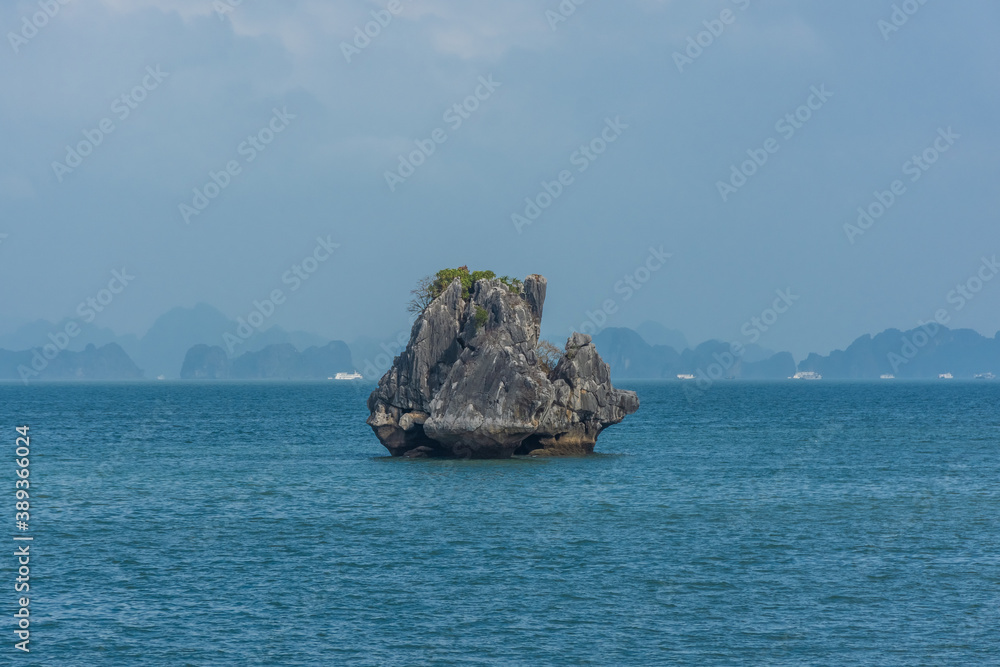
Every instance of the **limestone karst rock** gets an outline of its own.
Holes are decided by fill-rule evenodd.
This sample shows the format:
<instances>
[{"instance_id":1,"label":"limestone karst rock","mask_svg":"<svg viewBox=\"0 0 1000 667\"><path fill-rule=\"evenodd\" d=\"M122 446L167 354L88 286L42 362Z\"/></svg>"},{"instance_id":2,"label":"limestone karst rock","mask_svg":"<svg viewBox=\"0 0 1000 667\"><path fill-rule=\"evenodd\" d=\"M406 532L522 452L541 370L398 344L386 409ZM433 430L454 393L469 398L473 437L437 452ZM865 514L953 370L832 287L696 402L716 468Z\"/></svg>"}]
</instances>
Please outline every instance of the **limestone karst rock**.
<instances>
[{"instance_id":1,"label":"limestone karst rock","mask_svg":"<svg viewBox=\"0 0 1000 667\"><path fill-rule=\"evenodd\" d=\"M455 279L420 315L412 327L410 342L368 399L368 423L392 456L455 456L471 458L507 458L517 453L540 456L592 454L599 432L639 409L637 394L613 388L608 367L598 355L589 335L573 334L556 366L548 371L536 356L547 280L535 274L513 289L498 279L477 280L466 300L460 279Z\"/></svg>"}]
</instances>

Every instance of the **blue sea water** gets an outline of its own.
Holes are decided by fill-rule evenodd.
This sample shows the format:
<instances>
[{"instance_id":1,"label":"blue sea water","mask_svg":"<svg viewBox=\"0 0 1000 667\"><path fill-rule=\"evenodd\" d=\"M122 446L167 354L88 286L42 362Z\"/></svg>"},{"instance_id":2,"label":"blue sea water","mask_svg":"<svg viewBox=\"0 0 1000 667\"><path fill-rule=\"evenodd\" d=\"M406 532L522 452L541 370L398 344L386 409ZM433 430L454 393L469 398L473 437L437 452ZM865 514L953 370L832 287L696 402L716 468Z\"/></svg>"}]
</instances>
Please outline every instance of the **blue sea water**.
<instances>
[{"instance_id":1,"label":"blue sea water","mask_svg":"<svg viewBox=\"0 0 1000 667\"><path fill-rule=\"evenodd\" d=\"M14 651L14 557L0 557L3 664L74 665L755 665L1000 665L1000 383L720 383L702 396L687 396L680 383L634 384L643 404L639 412L601 435L596 457L563 460L451 461L389 459L364 422L367 384L53 384L0 386L0 437L7 442L0 472L13 530L14 426L31 426L31 654Z\"/></svg>"}]
</instances>

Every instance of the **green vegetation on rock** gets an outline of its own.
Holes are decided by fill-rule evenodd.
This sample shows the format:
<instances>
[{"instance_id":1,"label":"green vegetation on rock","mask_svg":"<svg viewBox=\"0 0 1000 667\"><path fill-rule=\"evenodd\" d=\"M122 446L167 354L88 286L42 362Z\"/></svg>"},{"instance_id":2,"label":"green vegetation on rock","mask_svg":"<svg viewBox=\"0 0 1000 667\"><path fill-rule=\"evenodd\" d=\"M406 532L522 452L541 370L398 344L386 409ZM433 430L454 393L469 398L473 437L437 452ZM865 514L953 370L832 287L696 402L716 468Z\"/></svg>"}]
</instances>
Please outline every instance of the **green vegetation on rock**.
<instances>
[{"instance_id":1,"label":"green vegetation on rock","mask_svg":"<svg viewBox=\"0 0 1000 667\"><path fill-rule=\"evenodd\" d=\"M489 314L487 310L477 305L476 309L475 322L478 329L483 327L487 323L489 316Z\"/></svg>"},{"instance_id":2,"label":"green vegetation on rock","mask_svg":"<svg viewBox=\"0 0 1000 667\"><path fill-rule=\"evenodd\" d=\"M456 278L460 279L463 291L462 298L469 299L473 287L478 280L487 280L498 279L494 271L470 271L466 265L458 268L442 269L433 276L428 276L421 279L415 289L410 292L413 296L407 309L414 313L420 313L436 298L442 294L452 283ZM502 275L499 279L511 293L520 294L522 287L522 282L518 279Z\"/></svg>"}]
</instances>

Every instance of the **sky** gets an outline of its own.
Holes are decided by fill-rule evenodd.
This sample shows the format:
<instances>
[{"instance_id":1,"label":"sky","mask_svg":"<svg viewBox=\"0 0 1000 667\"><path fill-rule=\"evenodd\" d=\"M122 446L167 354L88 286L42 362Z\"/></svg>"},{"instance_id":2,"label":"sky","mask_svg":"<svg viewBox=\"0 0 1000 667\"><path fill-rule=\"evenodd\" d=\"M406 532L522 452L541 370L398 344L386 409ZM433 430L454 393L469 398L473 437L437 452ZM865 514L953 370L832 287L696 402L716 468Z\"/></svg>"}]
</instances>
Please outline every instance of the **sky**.
<instances>
[{"instance_id":1,"label":"sky","mask_svg":"<svg viewBox=\"0 0 1000 667\"><path fill-rule=\"evenodd\" d=\"M167 309L207 302L234 319L260 309L271 324L348 341L358 336L392 338L407 325L409 291L420 277L459 264L519 277L538 272L549 280L543 332L559 342L586 323L630 327L651 319L683 332L692 343L716 337L804 355L844 347L858 336L892 327L909 329L942 313L952 328L970 327L992 337L1000 327L1000 280L996 280L1000 115L1000 5L994 2L690 0L395 0L388 2L297 0L34 0L0 4L4 42L0 47L0 130L5 158L0 168L0 330L41 318L77 317L86 299L104 299L93 324L140 335Z\"/></svg>"}]
</instances>

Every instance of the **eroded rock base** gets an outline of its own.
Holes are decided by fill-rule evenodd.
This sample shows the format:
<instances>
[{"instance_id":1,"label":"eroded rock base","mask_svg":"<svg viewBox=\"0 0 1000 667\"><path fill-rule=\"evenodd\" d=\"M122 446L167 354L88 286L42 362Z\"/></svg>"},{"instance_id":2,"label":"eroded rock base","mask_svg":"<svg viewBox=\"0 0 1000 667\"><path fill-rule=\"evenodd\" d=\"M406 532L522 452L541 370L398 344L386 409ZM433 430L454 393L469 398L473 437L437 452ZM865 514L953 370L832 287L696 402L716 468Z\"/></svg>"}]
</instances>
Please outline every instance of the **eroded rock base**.
<instances>
[{"instance_id":1,"label":"eroded rock base","mask_svg":"<svg viewBox=\"0 0 1000 667\"><path fill-rule=\"evenodd\" d=\"M427 307L414 324L409 343L368 399L370 414L367 422L392 456L487 459L508 458L514 455L541 456L584 456L592 453L600 432L639 409L637 394L612 387L609 369L598 354L589 336L573 333L555 367L546 370L536 354L547 282L540 276L529 276L516 293L499 280L479 280L466 300L457 279Z\"/></svg>"}]
</instances>

